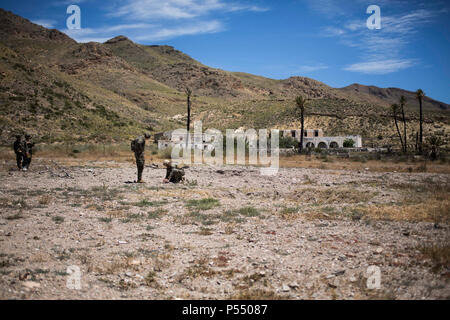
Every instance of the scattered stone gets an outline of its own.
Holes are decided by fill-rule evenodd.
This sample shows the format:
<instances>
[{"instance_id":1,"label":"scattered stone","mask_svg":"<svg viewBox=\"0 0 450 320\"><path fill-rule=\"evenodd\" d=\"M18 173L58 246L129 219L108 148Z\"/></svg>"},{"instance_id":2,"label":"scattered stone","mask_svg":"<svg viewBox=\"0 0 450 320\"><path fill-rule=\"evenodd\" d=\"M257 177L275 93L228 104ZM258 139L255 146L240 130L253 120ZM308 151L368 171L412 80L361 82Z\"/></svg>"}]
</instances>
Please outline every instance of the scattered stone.
<instances>
[{"instance_id":1,"label":"scattered stone","mask_svg":"<svg viewBox=\"0 0 450 320\"><path fill-rule=\"evenodd\" d=\"M30 278L31 278L31 273L29 272L26 272L19 274L19 280L24 281Z\"/></svg>"},{"instance_id":2,"label":"scattered stone","mask_svg":"<svg viewBox=\"0 0 450 320\"><path fill-rule=\"evenodd\" d=\"M35 289L40 288L40 283L35 282L31 281L27 281L23 283L23 285L26 289L31 290Z\"/></svg>"},{"instance_id":3,"label":"scattered stone","mask_svg":"<svg viewBox=\"0 0 450 320\"><path fill-rule=\"evenodd\" d=\"M320 223L315 225L316 227L321 228L329 226L328 223Z\"/></svg>"},{"instance_id":4,"label":"scattered stone","mask_svg":"<svg viewBox=\"0 0 450 320\"><path fill-rule=\"evenodd\" d=\"M338 287L336 283L329 282L328 285L329 287L334 289Z\"/></svg>"},{"instance_id":5,"label":"scattered stone","mask_svg":"<svg viewBox=\"0 0 450 320\"><path fill-rule=\"evenodd\" d=\"M130 265L140 265L141 263L141 261L139 260L135 260L137 259L133 260L130 262Z\"/></svg>"}]
</instances>

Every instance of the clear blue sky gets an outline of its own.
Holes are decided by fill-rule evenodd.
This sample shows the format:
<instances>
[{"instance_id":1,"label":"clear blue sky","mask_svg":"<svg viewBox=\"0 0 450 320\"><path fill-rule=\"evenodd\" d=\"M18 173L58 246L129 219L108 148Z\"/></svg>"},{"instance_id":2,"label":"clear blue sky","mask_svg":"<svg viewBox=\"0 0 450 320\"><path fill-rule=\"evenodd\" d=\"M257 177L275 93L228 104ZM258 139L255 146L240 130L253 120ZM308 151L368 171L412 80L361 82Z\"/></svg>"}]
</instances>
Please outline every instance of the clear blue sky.
<instances>
[{"instance_id":1,"label":"clear blue sky","mask_svg":"<svg viewBox=\"0 0 450 320\"><path fill-rule=\"evenodd\" d=\"M341 87L356 83L386 87L398 87L410 90L421 88L432 98L450 103L450 1L445 0L427 1L379 0L280 0L276 1L260 0L105 0L0 0L1 7L47 27L59 29L79 41L104 41L117 35L124 35L141 44L166 44L171 45L207 65L231 71L241 71L277 79L298 75L314 78L334 87ZM77 4L81 9L81 30L67 30L66 20L69 16L65 11L70 4ZM381 30L369 30L365 24L370 14L365 13L369 5L378 5L381 9Z\"/></svg>"}]
</instances>

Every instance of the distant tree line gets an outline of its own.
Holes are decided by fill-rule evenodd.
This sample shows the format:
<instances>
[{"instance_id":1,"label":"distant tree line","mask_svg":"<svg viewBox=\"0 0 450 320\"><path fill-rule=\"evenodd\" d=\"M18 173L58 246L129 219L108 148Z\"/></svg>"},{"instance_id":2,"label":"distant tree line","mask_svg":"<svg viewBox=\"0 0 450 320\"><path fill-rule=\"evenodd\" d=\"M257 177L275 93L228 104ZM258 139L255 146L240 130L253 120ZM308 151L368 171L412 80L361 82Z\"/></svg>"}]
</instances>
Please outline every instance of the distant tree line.
<instances>
[{"instance_id":1,"label":"distant tree line","mask_svg":"<svg viewBox=\"0 0 450 320\"><path fill-rule=\"evenodd\" d=\"M423 124L424 120L423 115L423 101L425 94L421 88L416 91L416 97L419 103L419 130L416 134L415 152L420 155L427 155L434 159L438 158L440 153L440 149L443 144L443 142L441 138L434 135L430 136L426 139L428 152L425 154L423 131ZM397 133L403 153L408 153L407 129L405 113L406 99L402 94L399 101L399 104L391 104L391 110ZM399 124L400 120L403 126L401 131Z\"/></svg>"}]
</instances>

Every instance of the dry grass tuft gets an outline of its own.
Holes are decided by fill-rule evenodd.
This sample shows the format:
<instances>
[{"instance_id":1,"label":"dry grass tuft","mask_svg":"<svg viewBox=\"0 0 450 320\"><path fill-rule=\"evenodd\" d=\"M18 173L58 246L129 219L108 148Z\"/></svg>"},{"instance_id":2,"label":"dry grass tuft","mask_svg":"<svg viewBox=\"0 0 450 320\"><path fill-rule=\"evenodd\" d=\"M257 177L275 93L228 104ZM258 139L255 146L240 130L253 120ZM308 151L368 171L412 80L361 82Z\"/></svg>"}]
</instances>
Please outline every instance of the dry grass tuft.
<instances>
[{"instance_id":1,"label":"dry grass tuft","mask_svg":"<svg viewBox=\"0 0 450 320\"><path fill-rule=\"evenodd\" d=\"M247 289L229 297L230 300L285 300L289 298L286 296L279 295L273 291L269 290L259 289Z\"/></svg>"},{"instance_id":2,"label":"dry grass tuft","mask_svg":"<svg viewBox=\"0 0 450 320\"><path fill-rule=\"evenodd\" d=\"M450 271L450 243L444 244L435 244L431 246L418 247L419 249L424 256L432 261L433 264L432 269L433 272L438 272L443 269Z\"/></svg>"},{"instance_id":3,"label":"dry grass tuft","mask_svg":"<svg viewBox=\"0 0 450 320\"><path fill-rule=\"evenodd\" d=\"M41 205L49 205L51 203L52 199L53 198L49 195L44 195L39 198L38 203Z\"/></svg>"},{"instance_id":4,"label":"dry grass tuft","mask_svg":"<svg viewBox=\"0 0 450 320\"><path fill-rule=\"evenodd\" d=\"M376 195L370 192L348 188L325 188L327 189L319 188L306 188L296 190L288 195L287 198L293 201L300 201L303 203L311 203L319 205L333 204L352 203L360 203L367 202Z\"/></svg>"}]
</instances>

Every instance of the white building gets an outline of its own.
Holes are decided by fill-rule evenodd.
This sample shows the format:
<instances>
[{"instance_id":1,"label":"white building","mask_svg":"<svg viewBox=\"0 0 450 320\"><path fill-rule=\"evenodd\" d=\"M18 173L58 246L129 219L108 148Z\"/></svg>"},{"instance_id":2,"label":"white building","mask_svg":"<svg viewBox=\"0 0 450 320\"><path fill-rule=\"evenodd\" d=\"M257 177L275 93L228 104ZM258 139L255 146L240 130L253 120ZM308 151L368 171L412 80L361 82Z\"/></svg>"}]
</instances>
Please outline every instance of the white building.
<instances>
[{"instance_id":1,"label":"white building","mask_svg":"<svg viewBox=\"0 0 450 320\"><path fill-rule=\"evenodd\" d=\"M321 129L304 129L303 148L318 148L327 149L344 148L344 142L347 140L354 140L353 148L362 148L362 140L361 136L355 135L330 137L326 137ZM187 135L185 131L176 130L155 134L155 140L158 144L158 149L163 150L167 148L176 145L186 144ZM191 140L191 145L194 149L207 150L214 150L214 144L210 142L214 140L214 136L205 133L197 134L191 132L189 136ZM294 129L296 130L280 130L280 137L290 137L300 142L301 140L301 130ZM236 132L245 132L242 128L235 131Z\"/></svg>"},{"instance_id":2,"label":"white building","mask_svg":"<svg viewBox=\"0 0 450 320\"><path fill-rule=\"evenodd\" d=\"M355 135L344 136L328 137L324 136L322 129L305 129L304 132L303 144L303 148L321 148L325 149L344 148L344 142L347 140L354 140L354 148L362 148L362 140L361 136ZM294 130L281 130L280 132L283 137L291 137L299 142L301 141L301 130L296 129Z\"/></svg>"},{"instance_id":3,"label":"white building","mask_svg":"<svg viewBox=\"0 0 450 320\"><path fill-rule=\"evenodd\" d=\"M175 145L186 145L187 136L186 132L174 131L167 131L169 132L159 133L155 135L155 139L158 144L158 149L163 150L169 147L173 147ZM214 150L214 144L206 141L213 141L213 137L204 133L200 134L191 133L189 134L191 146L195 149L208 150Z\"/></svg>"}]
</instances>

